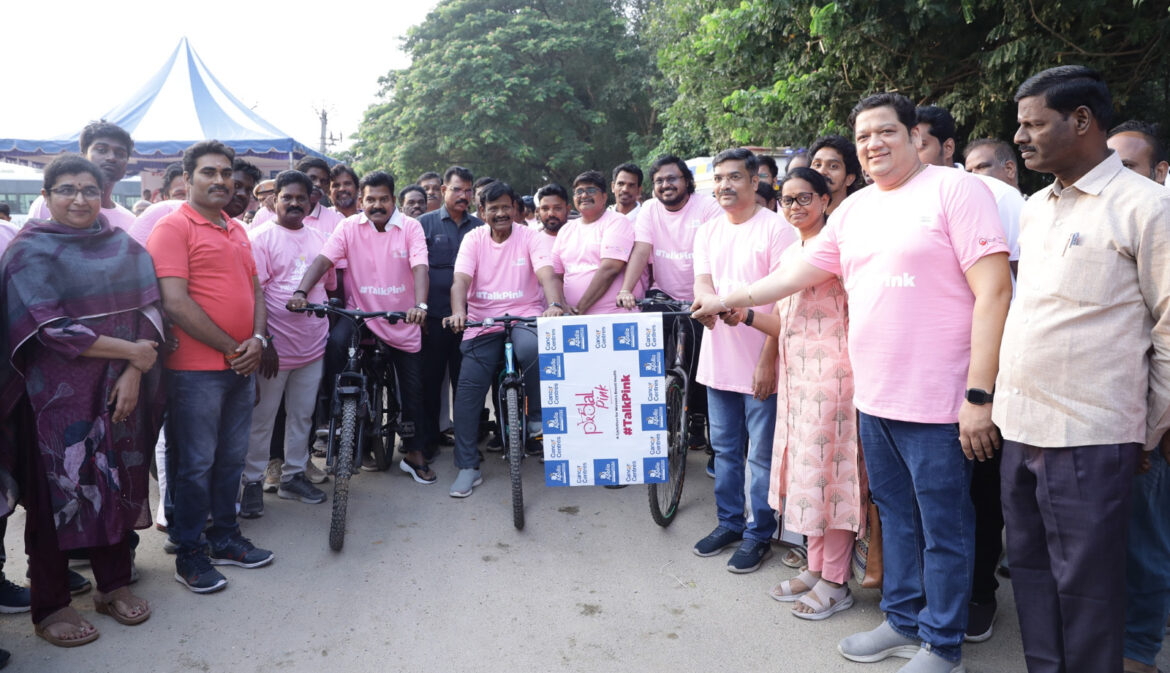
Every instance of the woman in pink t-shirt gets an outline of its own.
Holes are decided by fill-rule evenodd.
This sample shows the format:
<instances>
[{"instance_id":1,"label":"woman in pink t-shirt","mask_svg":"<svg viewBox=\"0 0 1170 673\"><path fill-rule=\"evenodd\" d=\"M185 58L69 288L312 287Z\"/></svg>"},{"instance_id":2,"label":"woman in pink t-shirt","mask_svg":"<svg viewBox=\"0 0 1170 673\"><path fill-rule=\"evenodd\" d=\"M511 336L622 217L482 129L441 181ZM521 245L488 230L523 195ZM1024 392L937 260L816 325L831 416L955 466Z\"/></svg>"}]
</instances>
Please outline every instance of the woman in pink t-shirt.
<instances>
[{"instance_id":1,"label":"woman in pink t-shirt","mask_svg":"<svg viewBox=\"0 0 1170 673\"><path fill-rule=\"evenodd\" d=\"M781 602L794 602L793 615L803 619L822 620L853 605L853 598L847 585L853 542L863 522L864 471L860 464L852 368L847 354L848 311L845 291L840 278L836 277L780 300L774 313L755 316L751 326L780 340L779 390L768 505L784 513L783 524L788 530L808 536L808 565L798 577L775 586L769 594ZM801 255L803 246L816 238L824 226L831 193L824 177L809 168L791 170L781 183L780 210L800 234L801 243L786 249L780 265Z\"/></svg>"}]
</instances>

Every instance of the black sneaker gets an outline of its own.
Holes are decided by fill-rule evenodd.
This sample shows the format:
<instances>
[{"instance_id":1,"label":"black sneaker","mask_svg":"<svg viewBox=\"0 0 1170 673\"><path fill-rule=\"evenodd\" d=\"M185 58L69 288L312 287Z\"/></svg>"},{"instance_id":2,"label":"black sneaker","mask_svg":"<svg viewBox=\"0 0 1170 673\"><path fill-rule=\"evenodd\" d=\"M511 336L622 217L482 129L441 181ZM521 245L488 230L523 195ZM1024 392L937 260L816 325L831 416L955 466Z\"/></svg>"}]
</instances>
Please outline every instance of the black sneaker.
<instances>
[{"instance_id":1,"label":"black sneaker","mask_svg":"<svg viewBox=\"0 0 1170 673\"><path fill-rule=\"evenodd\" d=\"M73 570L68 570L68 578L69 590L71 595L78 595L83 594L91 590L93 585L90 580Z\"/></svg>"},{"instance_id":2,"label":"black sneaker","mask_svg":"<svg viewBox=\"0 0 1170 673\"><path fill-rule=\"evenodd\" d=\"M703 557L713 556L719 553L725 548L742 540L743 539L742 532L735 532L721 526L719 526L711 533L696 544L693 550L696 555Z\"/></svg>"},{"instance_id":3,"label":"black sneaker","mask_svg":"<svg viewBox=\"0 0 1170 673\"><path fill-rule=\"evenodd\" d=\"M770 541L745 540L732 555L728 563L728 571L737 574L751 573L760 568L763 562L772 556L772 551Z\"/></svg>"},{"instance_id":4,"label":"black sneaker","mask_svg":"<svg viewBox=\"0 0 1170 673\"><path fill-rule=\"evenodd\" d=\"M0 575L0 613L7 614L21 613L30 611L31 602L30 589L20 586Z\"/></svg>"},{"instance_id":5,"label":"black sneaker","mask_svg":"<svg viewBox=\"0 0 1170 673\"><path fill-rule=\"evenodd\" d=\"M247 519L259 518L263 513L263 483L259 481L245 483L240 504L239 517Z\"/></svg>"},{"instance_id":6,"label":"black sneaker","mask_svg":"<svg viewBox=\"0 0 1170 673\"><path fill-rule=\"evenodd\" d=\"M195 593L209 593L221 590L226 586L227 580L220 572L213 568L204 550L200 548L192 551L177 554L175 579Z\"/></svg>"},{"instance_id":7,"label":"black sneaker","mask_svg":"<svg viewBox=\"0 0 1170 673\"><path fill-rule=\"evenodd\" d=\"M542 434L533 436L531 435L526 439L525 446L525 453L530 456L543 455L543 438Z\"/></svg>"},{"instance_id":8,"label":"black sneaker","mask_svg":"<svg viewBox=\"0 0 1170 673\"><path fill-rule=\"evenodd\" d=\"M233 565L245 568L255 568L267 565L273 561L274 555L272 551L256 548L249 540L238 533L231 538L223 545L217 548L213 547L210 552L210 564L215 565Z\"/></svg>"},{"instance_id":9,"label":"black sneaker","mask_svg":"<svg viewBox=\"0 0 1170 673\"><path fill-rule=\"evenodd\" d=\"M997 602L993 601L987 603L968 602L968 624L965 637L965 642L978 643L990 640L993 632L993 625L997 615Z\"/></svg>"},{"instance_id":10,"label":"black sneaker","mask_svg":"<svg viewBox=\"0 0 1170 673\"><path fill-rule=\"evenodd\" d=\"M490 452L499 452L503 451L503 444L502 439L499 433L495 432L491 436L486 445L486 449Z\"/></svg>"},{"instance_id":11,"label":"black sneaker","mask_svg":"<svg viewBox=\"0 0 1170 673\"><path fill-rule=\"evenodd\" d=\"M281 483L276 494L283 499L293 499L308 504L319 504L326 500L325 493L311 484L303 473L298 473L289 480Z\"/></svg>"}]
</instances>

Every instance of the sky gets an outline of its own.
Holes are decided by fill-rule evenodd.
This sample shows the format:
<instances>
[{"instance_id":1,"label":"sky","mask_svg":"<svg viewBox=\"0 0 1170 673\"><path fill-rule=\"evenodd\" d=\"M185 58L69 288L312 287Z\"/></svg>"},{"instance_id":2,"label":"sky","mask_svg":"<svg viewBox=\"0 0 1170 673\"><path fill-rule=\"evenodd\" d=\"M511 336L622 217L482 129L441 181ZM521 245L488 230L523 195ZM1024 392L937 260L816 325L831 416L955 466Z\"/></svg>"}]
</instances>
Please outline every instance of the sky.
<instances>
[{"instance_id":1,"label":"sky","mask_svg":"<svg viewBox=\"0 0 1170 673\"><path fill-rule=\"evenodd\" d=\"M0 36L4 99L0 109L0 137L42 139L75 132L132 96L161 68L184 35L209 69L227 90L274 126L314 149L319 148L320 123L316 110L328 111L329 131L346 139L333 150L348 147L367 107L377 101L379 75L410 65L399 41L410 26L420 23L438 0L355 0L338 4L293 0L279 3L248 0L165 3L130 0L102 3L61 0L51 3L5 1Z\"/></svg>"}]
</instances>

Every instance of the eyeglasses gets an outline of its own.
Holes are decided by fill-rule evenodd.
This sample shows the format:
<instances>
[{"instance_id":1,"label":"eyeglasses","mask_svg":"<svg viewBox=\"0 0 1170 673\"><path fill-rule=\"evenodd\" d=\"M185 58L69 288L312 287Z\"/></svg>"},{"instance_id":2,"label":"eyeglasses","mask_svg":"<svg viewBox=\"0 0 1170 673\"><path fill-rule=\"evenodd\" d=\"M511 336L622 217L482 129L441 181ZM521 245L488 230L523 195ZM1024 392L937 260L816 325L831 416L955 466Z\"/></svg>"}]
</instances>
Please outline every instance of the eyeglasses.
<instances>
[{"instance_id":1,"label":"eyeglasses","mask_svg":"<svg viewBox=\"0 0 1170 673\"><path fill-rule=\"evenodd\" d=\"M576 197L591 196L599 193L602 191L598 188L593 186L585 188L579 189L574 190L573 194L575 198Z\"/></svg>"},{"instance_id":2,"label":"eyeglasses","mask_svg":"<svg viewBox=\"0 0 1170 673\"><path fill-rule=\"evenodd\" d=\"M780 203L783 208L787 208L791 207L794 201L801 206L808 206L813 202L815 194L808 192L800 192L794 197L786 196L780 197Z\"/></svg>"},{"instance_id":3,"label":"eyeglasses","mask_svg":"<svg viewBox=\"0 0 1170 673\"><path fill-rule=\"evenodd\" d=\"M52 193L67 199L74 199L79 192L85 200L98 200L102 195L101 190L95 186L89 186L79 189L73 185L64 185L59 187L55 187L49 190Z\"/></svg>"},{"instance_id":4,"label":"eyeglasses","mask_svg":"<svg viewBox=\"0 0 1170 673\"><path fill-rule=\"evenodd\" d=\"M677 183L681 180L681 176L666 176L668 177L658 178L654 179L652 184L656 187L660 187L666 185L672 185Z\"/></svg>"}]
</instances>

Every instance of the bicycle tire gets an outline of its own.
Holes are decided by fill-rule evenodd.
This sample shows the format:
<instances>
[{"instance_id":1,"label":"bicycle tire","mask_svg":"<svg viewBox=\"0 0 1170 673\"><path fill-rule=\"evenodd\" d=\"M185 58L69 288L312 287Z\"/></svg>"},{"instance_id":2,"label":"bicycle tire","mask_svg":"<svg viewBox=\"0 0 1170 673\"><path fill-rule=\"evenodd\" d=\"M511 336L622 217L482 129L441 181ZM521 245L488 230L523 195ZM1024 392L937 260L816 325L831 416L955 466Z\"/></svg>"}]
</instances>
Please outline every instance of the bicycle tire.
<instances>
[{"instance_id":1,"label":"bicycle tire","mask_svg":"<svg viewBox=\"0 0 1170 673\"><path fill-rule=\"evenodd\" d=\"M651 515L655 523L662 527L668 527L674 520L681 497L685 476L688 436L689 430L685 402L685 383L679 376L668 374L666 396L668 437L667 437L668 467L668 481L663 483L653 483L648 485L648 498Z\"/></svg>"},{"instance_id":2,"label":"bicycle tire","mask_svg":"<svg viewBox=\"0 0 1170 673\"><path fill-rule=\"evenodd\" d=\"M508 387L505 393L505 415L507 427L507 445L514 525L517 530L523 530L525 523L522 486L521 464L524 452L522 441L522 423L524 422L520 409L518 393L516 387Z\"/></svg>"},{"instance_id":3,"label":"bicycle tire","mask_svg":"<svg viewBox=\"0 0 1170 673\"><path fill-rule=\"evenodd\" d=\"M389 433L387 428L385 386L379 381L375 379L371 388L370 405L371 416L370 421L369 445L377 471L385 471L390 465L390 455L387 445L389 438Z\"/></svg>"},{"instance_id":4,"label":"bicycle tire","mask_svg":"<svg viewBox=\"0 0 1170 673\"><path fill-rule=\"evenodd\" d=\"M349 398L342 401L341 420L334 474L334 490L329 535L329 545L335 551L340 551L344 543L349 482L353 469L357 429L357 399Z\"/></svg>"}]
</instances>

